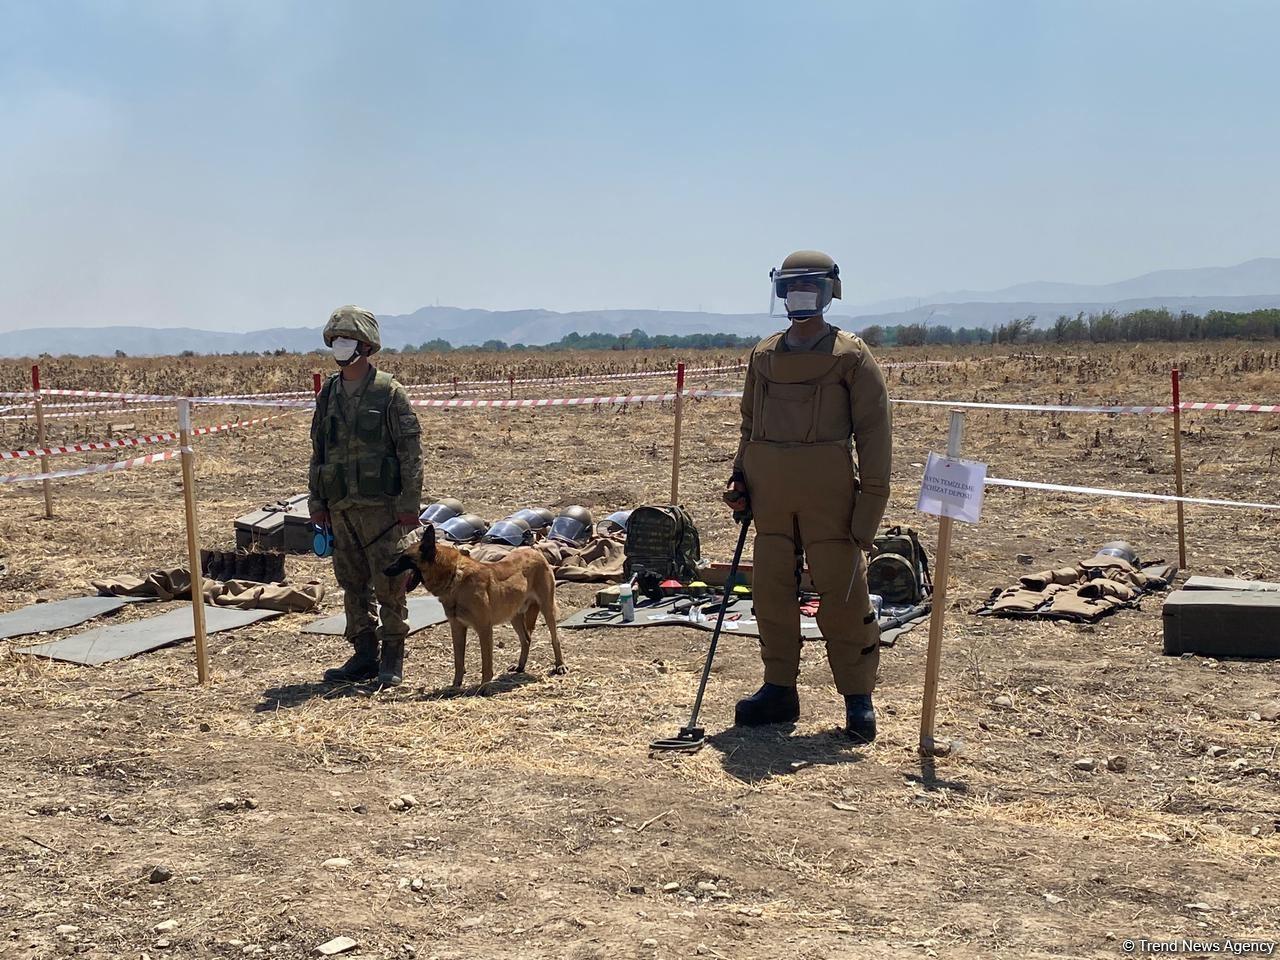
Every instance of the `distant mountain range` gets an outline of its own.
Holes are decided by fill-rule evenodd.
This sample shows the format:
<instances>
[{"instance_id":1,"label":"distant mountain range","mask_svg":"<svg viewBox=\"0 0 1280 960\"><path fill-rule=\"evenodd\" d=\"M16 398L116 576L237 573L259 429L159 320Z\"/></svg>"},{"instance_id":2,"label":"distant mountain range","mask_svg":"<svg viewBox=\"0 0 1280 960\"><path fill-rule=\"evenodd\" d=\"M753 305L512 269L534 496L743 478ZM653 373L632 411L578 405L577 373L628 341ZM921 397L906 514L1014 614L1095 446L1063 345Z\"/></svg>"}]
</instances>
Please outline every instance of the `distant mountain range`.
<instances>
[{"instance_id":1,"label":"distant mountain range","mask_svg":"<svg viewBox=\"0 0 1280 960\"><path fill-rule=\"evenodd\" d=\"M838 326L857 331L875 323L884 326L925 322L956 327L990 327L1033 314L1044 324L1063 314L1119 312L1159 307L1202 314L1211 310L1243 311L1280 306L1280 258L1255 259L1233 267L1159 271L1117 283L1101 285L1031 282L993 291L962 291L845 307L845 315L832 314L829 319ZM571 332L624 334L638 328L650 334L728 333L757 337L780 328L786 321L763 314L728 314L648 310L610 310L561 313L543 310L496 311L432 306L410 314L379 317L384 345L399 348L441 338L455 345L479 345L487 341L533 344L553 343ZM304 352L321 348L320 325L304 327L281 327L240 333L191 329L114 326L90 328L38 328L11 332L2 341L0 356L37 356L41 354L111 355L118 349L131 356L283 350Z\"/></svg>"}]
</instances>

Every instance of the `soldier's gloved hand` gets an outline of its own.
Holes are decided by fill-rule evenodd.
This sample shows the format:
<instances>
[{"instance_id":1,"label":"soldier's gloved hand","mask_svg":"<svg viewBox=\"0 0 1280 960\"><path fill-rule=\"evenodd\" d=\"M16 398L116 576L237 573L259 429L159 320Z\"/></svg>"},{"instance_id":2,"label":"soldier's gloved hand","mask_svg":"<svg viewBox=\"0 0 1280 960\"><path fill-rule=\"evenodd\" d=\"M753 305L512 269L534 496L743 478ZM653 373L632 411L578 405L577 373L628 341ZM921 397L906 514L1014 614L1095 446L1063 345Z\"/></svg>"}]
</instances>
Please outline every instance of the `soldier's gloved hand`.
<instances>
[{"instance_id":1,"label":"soldier's gloved hand","mask_svg":"<svg viewBox=\"0 0 1280 960\"><path fill-rule=\"evenodd\" d=\"M723 501L736 513L747 511L749 501L744 475L736 470L727 483L722 495Z\"/></svg>"},{"instance_id":2,"label":"soldier's gloved hand","mask_svg":"<svg viewBox=\"0 0 1280 960\"><path fill-rule=\"evenodd\" d=\"M319 510L311 513L311 522L318 527L327 528L331 527L331 516L328 510Z\"/></svg>"},{"instance_id":3,"label":"soldier's gloved hand","mask_svg":"<svg viewBox=\"0 0 1280 960\"><path fill-rule=\"evenodd\" d=\"M396 518L397 522L402 526L410 528L416 528L419 524L419 514L410 512L412 513L397 513Z\"/></svg>"}]
</instances>

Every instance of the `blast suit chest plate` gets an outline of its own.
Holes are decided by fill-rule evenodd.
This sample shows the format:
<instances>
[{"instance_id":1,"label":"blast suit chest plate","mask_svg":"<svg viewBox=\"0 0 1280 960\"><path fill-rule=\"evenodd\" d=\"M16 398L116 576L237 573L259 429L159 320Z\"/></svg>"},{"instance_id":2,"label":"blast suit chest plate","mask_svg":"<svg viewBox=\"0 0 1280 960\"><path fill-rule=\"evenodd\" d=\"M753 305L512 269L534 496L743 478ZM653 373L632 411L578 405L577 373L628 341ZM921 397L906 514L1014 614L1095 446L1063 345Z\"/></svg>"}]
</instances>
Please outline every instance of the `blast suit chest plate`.
<instances>
[{"instance_id":1,"label":"blast suit chest plate","mask_svg":"<svg viewBox=\"0 0 1280 960\"><path fill-rule=\"evenodd\" d=\"M812 351L789 352L775 350L759 354L753 360L756 383L752 440L781 443L826 443L848 441L851 435L850 395L846 379L850 359L843 355Z\"/></svg>"}]
</instances>

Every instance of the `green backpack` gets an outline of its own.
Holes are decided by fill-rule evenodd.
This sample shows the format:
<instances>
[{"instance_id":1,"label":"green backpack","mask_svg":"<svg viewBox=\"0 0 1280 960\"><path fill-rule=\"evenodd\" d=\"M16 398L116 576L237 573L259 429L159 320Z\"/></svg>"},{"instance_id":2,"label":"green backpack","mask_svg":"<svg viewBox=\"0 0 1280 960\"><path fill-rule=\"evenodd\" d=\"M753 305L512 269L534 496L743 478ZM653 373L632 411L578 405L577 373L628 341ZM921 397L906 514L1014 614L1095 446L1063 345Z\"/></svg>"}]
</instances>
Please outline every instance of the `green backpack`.
<instances>
[{"instance_id":1,"label":"green backpack","mask_svg":"<svg viewBox=\"0 0 1280 960\"><path fill-rule=\"evenodd\" d=\"M909 527L894 526L881 533L874 540L874 551L868 566L867 574L869 593L881 596L884 602L892 605L919 604L931 594L932 586L927 555L915 530Z\"/></svg>"},{"instance_id":2,"label":"green backpack","mask_svg":"<svg viewBox=\"0 0 1280 960\"><path fill-rule=\"evenodd\" d=\"M642 573L664 579L672 578L686 582L696 579L701 562L699 533L690 515L682 506L651 505L634 508L627 522L625 547L624 577L627 581Z\"/></svg>"}]
</instances>

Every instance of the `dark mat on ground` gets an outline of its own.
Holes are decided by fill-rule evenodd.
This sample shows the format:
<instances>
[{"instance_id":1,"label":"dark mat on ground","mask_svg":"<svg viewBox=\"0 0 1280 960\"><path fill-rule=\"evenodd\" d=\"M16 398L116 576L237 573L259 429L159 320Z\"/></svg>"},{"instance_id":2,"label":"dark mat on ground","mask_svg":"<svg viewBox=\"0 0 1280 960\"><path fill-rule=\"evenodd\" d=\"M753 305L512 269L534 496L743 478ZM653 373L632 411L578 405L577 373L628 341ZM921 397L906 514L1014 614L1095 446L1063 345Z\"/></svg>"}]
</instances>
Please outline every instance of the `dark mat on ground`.
<instances>
[{"instance_id":1,"label":"dark mat on ground","mask_svg":"<svg viewBox=\"0 0 1280 960\"><path fill-rule=\"evenodd\" d=\"M84 665L98 665L194 638L194 612L188 603L180 607L149 618L100 627L65 638L14 650L15 653L32 655ZM211 606L206 604L204 608L206 633L211 634L231 630L280 615L278 611L237 609Z\"/></svg>"},{"instance_id":2,"label":"dark mat on ground","mask_svg":"<svg viewBox=\"0 0 1280 960\"><path fill-rule=\"evenodd\" d=\"M597 607L583 609L560 621L559 626L569 629L584 629L598 627L684 627L708 631L715 630L716 612L707 613L702 620L690 620L686 598L665 598L658 601L642 601L636 605L635 620L622 622L620 612ZM882 645L891 647L899 636L928 614L930 607L926 604L919 607L884 612L880 619ZM723 631L725 635L734 634L759 638L758 624L752 612L752 600L740 599L730 602ZM801 637L806 640L821 640L821 633L814 618L801 616ZM716 601L703 601L712 604Z\"/></svg>"},{"instance_id":3,"label":"dark mat on ground","mask_svg":"<svg viewBox=\"0 0 1280 960\"><path fill-rule=\"evenodd\" d=\"M6 639L38 633L51 632L78 625L96 617L115 612L125 606L124 599L113 597L88 596L71 598L47 603L34 604L0 616L0 639Z\"/></svg>"},{"instance_id":4,"label":"dark mat on ground","mask_svg":"<svg viewBox=\"0 0 1280 960\"><path fill-rule=\"evenodd\" d=\"M439 599L433 596L419 596L408 599L409 629L410 635L428 627L446 622L447 618ZM345 612L311 622L302 628L302 633L336 636L345 636L346 622Z\"/></svg>"}]
</instances>

